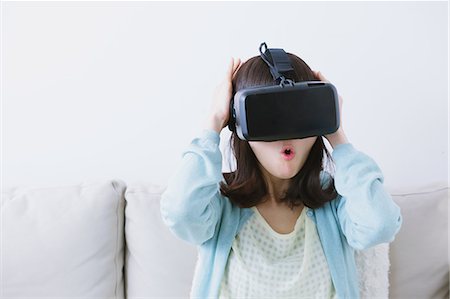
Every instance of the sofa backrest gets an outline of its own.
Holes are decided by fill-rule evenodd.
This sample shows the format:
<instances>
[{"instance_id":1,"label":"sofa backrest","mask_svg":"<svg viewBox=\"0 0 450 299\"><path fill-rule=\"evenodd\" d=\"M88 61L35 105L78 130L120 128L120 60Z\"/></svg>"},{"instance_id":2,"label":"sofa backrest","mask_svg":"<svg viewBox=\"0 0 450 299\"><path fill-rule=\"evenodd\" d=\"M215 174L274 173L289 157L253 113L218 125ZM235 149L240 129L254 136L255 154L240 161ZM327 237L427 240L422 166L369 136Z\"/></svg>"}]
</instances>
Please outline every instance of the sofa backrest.
<instances>
[{"instance_id":1,"label":"sofa backrest","mask_svg":"<svg viewBox=\"0 0 450 299\"><path fill-rule=\"evenodd\" d=\"M391 269L390 274L390 298L394 299L413 298L449 298L449 273L448 240L448 214L449 189L446 182L437 182L429 185L412 188L404 188L388 189L394 201L400 206L403 218L402 226L395 239L390 246Z\"/></svg>"},{"instance_id":2,"label":"sofa backrest","mask_svg":"<svg viewBox=\"0 0 450 299\"><path fill-rule=\"evenodd\" d=\"M151 298L188 297L197 260L197 248L175 237L162 221L159 206L160 197L165 187L149 183L136 184L128 186L121 179L107 180L88 180L76 186L59 186L43 188L17 187L2 191L1 214L1 261L2 279L0 288L4 297L92 297L127 298L146 297ZM439 183L429 186L388 190L402 211L403 226L391 244L381 244L363 251L356 251L356 255L362 298L388 298L398 299L409 298L449 298L448 234L448 211L449 189L446 184Z\"/></svg>"},{"instance_id":3,"label":"sofa backrest","mask_svg":"<svg viewBox=\"0 0 450 299\"><path fill-rule=\"evenodd\" d=\"M1 298L71 298L124 298L123 266L124 262L124 199L125 183L119 180L107 181L93 180L74 186L64 186L41 188L17 187L2 191L1 214L1 285Z\"/></svg>"}]
</instances>

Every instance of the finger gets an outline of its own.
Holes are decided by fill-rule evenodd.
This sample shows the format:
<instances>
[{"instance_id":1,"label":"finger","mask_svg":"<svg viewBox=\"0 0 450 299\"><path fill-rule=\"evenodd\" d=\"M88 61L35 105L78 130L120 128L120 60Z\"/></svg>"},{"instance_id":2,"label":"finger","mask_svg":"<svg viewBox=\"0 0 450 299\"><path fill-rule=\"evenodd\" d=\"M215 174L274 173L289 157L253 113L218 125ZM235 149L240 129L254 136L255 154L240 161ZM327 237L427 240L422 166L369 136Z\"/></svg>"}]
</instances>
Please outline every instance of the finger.
<instances>
[{"instance_id":1,"label":"finger","mask_svg":"<svg viewBox=\"0 0 450 299\"><path fill-rule=\"evenodd\" d=\"M239 57L236 64L236 65L233 72L233 75L237 72L243 63Z\"/></svg>"},{"instance_id":2,"label":"finger","mask_svg":"<svg viewBox=\"0 0 450 299\"><path fill-rule=\"evenodd\" d=\"M227 75L228 77L231 76L232 73L234 68L234 57L231 57L231 60L228 66L227 71Z\"/></svg>"},{"instance_id":3,"label":"finger","mask_svg":"<svg viewBox=\"0 0 450 299\"><path fill-rule=\"evenodd\" d=\"M321 80L322 81L330 83L331 82L327 79L325 77L320 71L316 71L318 72L315 72L317 78Z\"/></svg>"},{"instance_id":4,"label":"finger","mask_svg":"<svg viewBox=\"0 0 450 299\"><path fill-rule=\"evenodd\" d=\"M317 79L320 80L318 73L318 71L310 70L313 72L313 76Z\"/></svg>"},{"instance_id":5,"label":"finger","mask_svg":"<svg viewBox=\"0 0 450 299\"><path fill-rule=\"evenodd\" d=\"M241 62L241 60L242 59L238 58L234 61L234 70L236 70L239 66Z\"/></svg>"},{"instance_id":6,"label":"finger","mask_svg":"<svg viewBox=\"0 0 450 299\"><path fill-rule=\"evenodd\" d=\"M243 64L243 63L239 58L238 61L239 62L235 68L232 75L231 80L233 79L240 68Z\"/></svg>"},{"instance_id":7,"label":"finger","mask_svg":"<svg viewBox=\"0 0 450 299\"><path fill-rule=\"evenodd\" d=\"M236 59L234 67L233 72L234 73L238 70L241 64L241 59L239 58L237 59Z\"/></svg>"}]
</instances>

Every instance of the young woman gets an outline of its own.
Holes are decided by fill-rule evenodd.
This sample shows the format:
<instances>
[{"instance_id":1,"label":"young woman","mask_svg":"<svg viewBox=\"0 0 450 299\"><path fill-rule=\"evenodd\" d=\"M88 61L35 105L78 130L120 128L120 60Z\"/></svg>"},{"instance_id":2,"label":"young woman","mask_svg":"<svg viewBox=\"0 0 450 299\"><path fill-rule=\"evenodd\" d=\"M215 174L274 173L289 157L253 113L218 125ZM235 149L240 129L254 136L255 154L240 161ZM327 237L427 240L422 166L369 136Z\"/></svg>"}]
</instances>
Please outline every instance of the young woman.
<instances>
[{"instance_id":1,"label":"young woman","mask_svg":"<svg viewBox=\"0 0 450 299\"><path fill-rule=\"evenodd\" d=\"M201 135L193 140L184 152L181 165L170 179L161 199L161 214L165 223L176 236L197 246L199 253L190 298L359 298L358 280L354 255L354 249L362 250L381 243L391 242L401 227L402 219L399 208L383 187L384 176L375 161L349 143L341 123L336 133L324 136L334 148L330 156L321 136L269 142L240 140L233 131L231 138L231 147L237 163L236 170L230 173L222 173L222 156L219 148L220 132L228 124L230 100L238 90L251 86L275 84L266 63L258 55L243 63L239 59L231 61L224 80L215 90L210 112ZM294 82L315 80L328 81L321 73L312 71L304 61L295 55L288 53L295 71ZM324 171L324 161L332 166L333 172ZM339 95L340 112L342 110L342 99Z\"/></svg>"}]
</instances>

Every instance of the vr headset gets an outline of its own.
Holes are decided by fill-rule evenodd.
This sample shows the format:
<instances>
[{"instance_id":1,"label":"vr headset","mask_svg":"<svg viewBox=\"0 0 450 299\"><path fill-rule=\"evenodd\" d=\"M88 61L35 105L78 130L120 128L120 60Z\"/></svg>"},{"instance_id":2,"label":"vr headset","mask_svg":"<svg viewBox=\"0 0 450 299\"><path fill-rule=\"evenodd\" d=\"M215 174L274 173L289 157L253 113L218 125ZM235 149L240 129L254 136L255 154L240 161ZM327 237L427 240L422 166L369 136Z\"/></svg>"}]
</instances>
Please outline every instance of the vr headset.
<instances>
[{"instance_id":1,"label":"vr headset","mask_svg":"<svg viewBox=\"0 0 450 299\"><path fill-rule=\"evenodd\" d=\"M320 81L313 81L293 82L292 77L294 70L288 56L283 49L267 48L266 43L262 43L259 49L261 57L269 67L276 85L263 85L239 90L230 101L230 118L228 124L229 131L236 132L240 140L255 141L271 141L291 139L298 139L329 134L336 132L340 125L339 112L339 104L337 90L331 83ZM263 52L261 50L263 46L267 49Z\"/></svg>"}]
</instances>

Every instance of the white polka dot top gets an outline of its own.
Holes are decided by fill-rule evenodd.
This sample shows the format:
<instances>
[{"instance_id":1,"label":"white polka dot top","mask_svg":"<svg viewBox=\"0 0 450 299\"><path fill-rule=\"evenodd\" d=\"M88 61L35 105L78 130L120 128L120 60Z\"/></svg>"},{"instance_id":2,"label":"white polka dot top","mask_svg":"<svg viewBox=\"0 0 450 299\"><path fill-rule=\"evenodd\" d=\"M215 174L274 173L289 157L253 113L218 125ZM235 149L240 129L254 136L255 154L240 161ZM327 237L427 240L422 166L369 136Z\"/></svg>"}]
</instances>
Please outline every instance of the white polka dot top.
<instances>
[{"instance_id":1,"label":"white polka dot top","mask_svg":"<svg viewBox=\"0 0 450 299\"><path fill-rule=\"evenodd\" d=\"M287 234L281 234L273 230L260 213L256 207L252 207L255 213L248 219L234 240L221 283L219 294L219 298L298 298L333 299L337 298L314 221L305 216L308 208L305 206L296 222L294 230Z\"/></svg>"}]
</instances>

